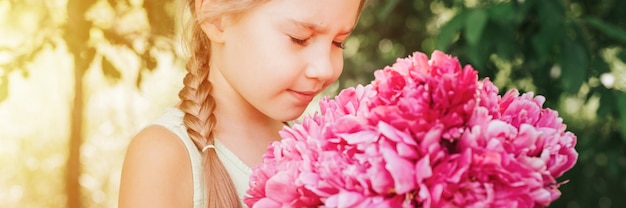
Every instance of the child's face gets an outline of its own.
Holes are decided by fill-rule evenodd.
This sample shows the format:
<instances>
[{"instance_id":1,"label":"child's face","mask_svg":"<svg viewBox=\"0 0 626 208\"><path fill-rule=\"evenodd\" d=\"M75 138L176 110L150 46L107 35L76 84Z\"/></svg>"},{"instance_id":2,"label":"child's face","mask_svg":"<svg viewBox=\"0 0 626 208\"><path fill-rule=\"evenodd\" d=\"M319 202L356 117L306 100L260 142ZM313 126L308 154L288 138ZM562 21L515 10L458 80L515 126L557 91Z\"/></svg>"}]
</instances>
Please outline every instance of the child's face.
<instances>
[{"instance_id":1,"label":"child's face","mask_svg":"<svg viewBox=\"0 0 626 208\"><path fill-rule=\"evenodd\" d=\"M231 102L243 102L247 108L255 109L273 119L285 121L294 119L301 115L313 97L337 79L341 73L343 65L343 55L341 45L346 39L356 22L360 0L273 0L258 7L242 16L235 22L223 22L223 34L224 42L213 47L212 64L216 66L224 79L213 83L225 85L219 88L232 88Z\"/></svg>"}]
</instances>

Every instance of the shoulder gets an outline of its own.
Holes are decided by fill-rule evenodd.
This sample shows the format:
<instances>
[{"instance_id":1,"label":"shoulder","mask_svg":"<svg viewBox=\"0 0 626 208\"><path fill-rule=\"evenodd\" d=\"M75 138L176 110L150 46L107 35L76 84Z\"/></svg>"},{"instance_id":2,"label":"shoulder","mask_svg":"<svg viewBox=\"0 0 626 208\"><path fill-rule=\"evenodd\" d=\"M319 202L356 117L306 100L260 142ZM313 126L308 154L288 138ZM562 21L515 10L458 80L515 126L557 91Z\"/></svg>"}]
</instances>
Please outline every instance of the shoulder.
<instances>
[{"instance_id":1,"label":"shoulder","mask_svg":"<svg viewBox=\"0 0 626 208\"><path fill-rule=\"evenodd\" d=\"M129 159L129 157L138 156L145 159L155 159L157 158L166 160L161 162L167 162L167 160L174 160L179 159L188 158L187 154L187 150L181 140L173 133L162 126L157 125L153 125L147 127L139 132L131 141L126 152L126 158ZM154 160L144 161L149 162Z\"/></svg>"},{"instance_id":2,"label":"shoulder","mask_svg":"<svg viewBox=\"0 0 626 208\"><path fill-rule=\"evenodd\" d=\"M187 150L182 141L174 134L162 126L153 125L146 128L137 134L130 143L127 150L122 169L120 188L119 203L119 207L187 207L191 206L193 193L192 174L191 166Z\"/></svg>"},{"instance_id":3,"label":"shoulder","mask_svg":"<svg viewBox=\"0 0 626 208\"><path fill-rule=\"evenodd\" d=\"M132 159L142 159L139 161L135 161L148 165L154 165L154 168L159 168L163 164L180 164L180 161L185 161L189 159L187 150L180 138L176 135L164 127L157 125L153 125L147 127L138 133L131 141L127 149L125 162L136 162Z\"/></svg>"}]
</instances>

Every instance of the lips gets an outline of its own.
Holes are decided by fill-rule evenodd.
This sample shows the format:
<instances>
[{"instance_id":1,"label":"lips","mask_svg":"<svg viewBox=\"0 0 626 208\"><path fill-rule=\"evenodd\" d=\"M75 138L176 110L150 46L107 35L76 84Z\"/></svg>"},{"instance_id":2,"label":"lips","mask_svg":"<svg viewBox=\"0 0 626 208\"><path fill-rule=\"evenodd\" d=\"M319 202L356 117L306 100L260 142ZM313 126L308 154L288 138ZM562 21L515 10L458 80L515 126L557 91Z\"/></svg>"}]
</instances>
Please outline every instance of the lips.
<instances>
[{"instance_id":1,"label":"lips","mask_svg":"<svg viewBox=\"0 0 626 208\"><path fill-rule=\"evenodd\" d=\"M289 93L298 100L304 102L308 103L312 101L314 98L319 92L320 91L302 91L288 90Z\"/></svg>"}]
</instances>

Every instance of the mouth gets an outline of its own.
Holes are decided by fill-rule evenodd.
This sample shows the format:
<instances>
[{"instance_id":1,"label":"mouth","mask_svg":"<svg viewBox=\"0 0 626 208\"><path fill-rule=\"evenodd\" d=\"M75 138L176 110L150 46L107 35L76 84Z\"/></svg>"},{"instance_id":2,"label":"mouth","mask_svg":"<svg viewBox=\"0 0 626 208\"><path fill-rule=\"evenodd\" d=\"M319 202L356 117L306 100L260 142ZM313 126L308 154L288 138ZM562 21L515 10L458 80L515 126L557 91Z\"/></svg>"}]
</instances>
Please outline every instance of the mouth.
<instances>
[{"instance_id":1,"label":"mouth","mask_svg":"<svg viewBox=\"0 0 626 208\"><path fill-rule=\"evenodd\" d=\"M287 90L292 96L299 100L299 101L308 103L312 101L317 94L319 94L320 91L301 91L291 90Z\"/></svg>"}]
</instances>

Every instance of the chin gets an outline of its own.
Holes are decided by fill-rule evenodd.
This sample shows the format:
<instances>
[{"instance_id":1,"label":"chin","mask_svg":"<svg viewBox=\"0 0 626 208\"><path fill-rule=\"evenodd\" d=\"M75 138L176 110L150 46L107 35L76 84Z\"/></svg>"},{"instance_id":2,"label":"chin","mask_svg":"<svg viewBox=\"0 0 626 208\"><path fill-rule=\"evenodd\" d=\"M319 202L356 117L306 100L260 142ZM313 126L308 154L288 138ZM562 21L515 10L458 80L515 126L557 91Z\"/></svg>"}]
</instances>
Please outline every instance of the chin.
<instances>
[{"instance_id":1,"label":"chin","mask_svg":"<svg viewBox=\"0 0 626 208\"><path fill-rule=\"evenodd\" d=\"M299 110L294 110L288 111L278 112L279 114L274 117L272 117L276 120L278 120L284 122L292 121L298 119L303 114L305 109L300 110L298 109Z\"/></svg>"}]
</instances>

